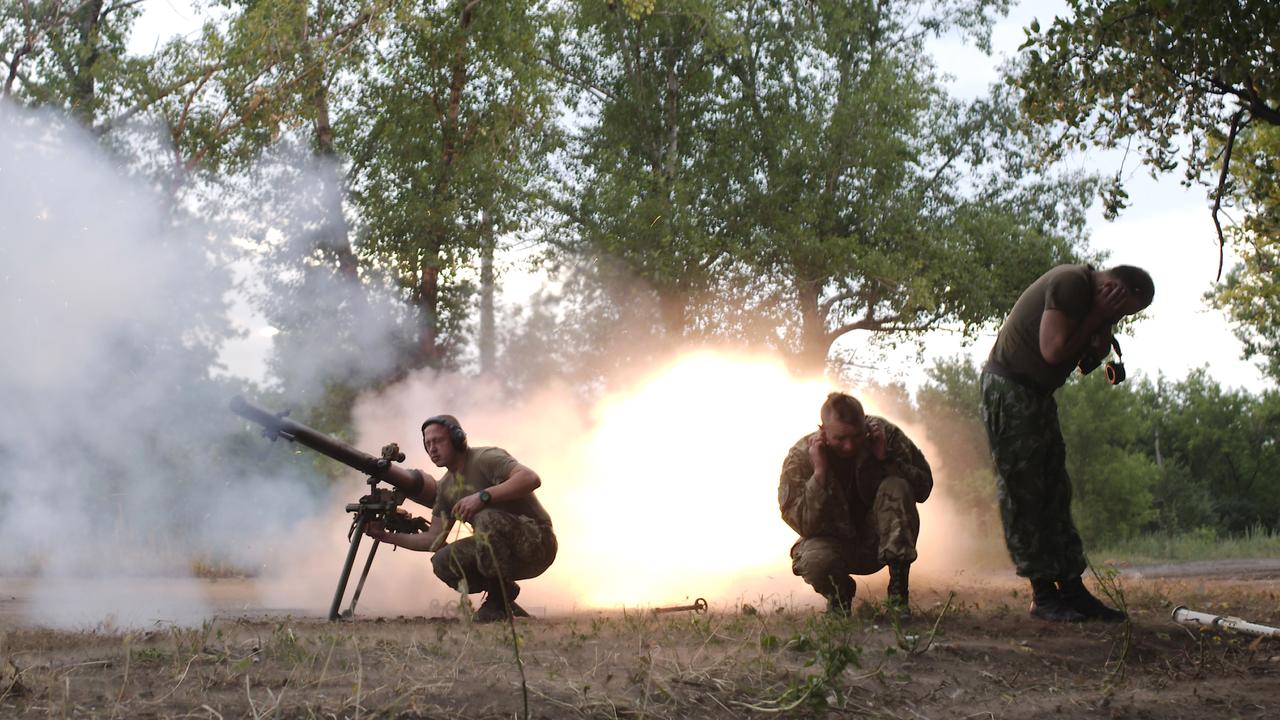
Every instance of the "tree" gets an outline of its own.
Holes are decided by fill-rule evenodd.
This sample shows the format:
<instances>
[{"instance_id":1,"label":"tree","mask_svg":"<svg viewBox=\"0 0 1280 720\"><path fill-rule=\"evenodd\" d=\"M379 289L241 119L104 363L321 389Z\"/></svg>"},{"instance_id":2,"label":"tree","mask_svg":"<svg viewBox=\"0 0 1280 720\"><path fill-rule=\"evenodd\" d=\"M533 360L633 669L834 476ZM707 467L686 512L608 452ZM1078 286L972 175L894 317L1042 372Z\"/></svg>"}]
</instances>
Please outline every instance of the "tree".
<instances>
[{"instance_id":1,"label":"tree","mask_svg":"<svg viewBox=\"0 0 1280 720\"><path fill-rule=\"evenodd\" d=\"M1280 381L1280 127L1256 126L1241 131L1231 185L1233 205L1243 213L1243 221L1229 230L1242 261L1228 273L1225 282L1205 295L1214 306L1225 311L1236 326L1235 334L1242 341L1244 356L1263 360L1263 367L1273 379Z\"/></svg>"},{"instance_id":2,"label":"tree","mask_svg":"<svg viewBox=\"0 0 1280 720\"><path fill-rule=\"evenodd\" d=\"M1067 467L1073 490L1073 516L1087 545L1124 539L1140 532L1154 517L1152 491L1160 476L1159 468L1149 455L1152 419L1143 406L1140 397L1127 386L1112 387L1098 373L1085 377L1075 376L1060 393L1060 421L1067 454Z\"/></svg>"},{"instance_id":3,"label":"tree","mask_svg":"<svg viewBox=\"0 0 1280 720\"><path fill-rule=\"evenodd\" d=\"M67 111L84 127L92 128L122 102L127 76L139 74L140 62L127 58L125 48L128 34L140 13L139 0L38 0L34 2L6 3L0 9L0 60L3 64L5 78L0 97L17 97L33 105L57 107Z\"/></svg>"},{"instance_id":4,"label":"tree","mask_svg":"<svg viewBox=\"0 0 1280 720\"><path fill-rule=\"evenodd\" d=\"M1008 96L1000 92L969 103L950 98L923 44L930 35L955 31L984 40L998 2L760 2L746 0L734 4L728 23L735 35L723 43L717 152L731 155L730 175L723 180L741 227L731 260L745 299L744 314L769 317L760 337L787 350L802 369L822 368L832 343L849 332L866 331L896 337L953 322L972 329L1000 315L1043 268L1071 259L1082 238L1083 218L1092 186L1087 177L1038 174L1033 170L1034 138L1022 133ZM728 327L743 324L730 317Z\"/></svg>"},{"instance_id":5,"label":"tree","mask_svg":"<svg viewBox=\"0 0 1280 720\"><path fill-rule=\"evenodd\" d=\"M1059 124L1058 153L1092 143L1107 147L1127 147L1134 139L1153 172L1168 172L1177 166L1181 138L1191 140L1183 156L1187 182L1194 182L1216 171L1213 214L1221 242L1226 242L1218 215L1229 188L1234 144L1240 132L1252 126L1280 126L1280 64L1276 63L1275 28L1280 26L1280 6L1269 0L1229 0L1225 2L1178 2L1174 0L1069 0L1070 16L1056 18L1043 30L1037 20L1028 28L1018 85L1026 92L1022 108L1037 122ZM1112 214L1124 206L1118 172L1107 203ZM1211 136L1223 138L1214 152L1207 152Z\"/></svg>"},{"instance_id":6,"label":"tree","mask_svg":"<svg viewBox=\"0 0 1280 720\"><path fill-rule=\"evenodd\" d=\"M725 237L725 221L716 192L723 187L720 149L716 144L716 99L713 94L718 36L724 32L724 3L716 0L665 0L659 9L655 3L573 2L570 20L550 61L565 83L579 89L577 106L589 118L573 136L571 171L556 203L571 229L561 248L570 254L607 259L612 269L625 271L649 286L656 298L659 330L669 337L679 337L691 328L690 306L709 285L713 269L733 239Z\"/></svg>"},{"instance_id":7,"label":"tree","mask_svg":"<svg viewBox=\"0 0 1280 720\"><path fill-rule=\"evenodd\" d=\"M1202 368L1192 372L1186 379L1164 390L1167 411L1161 425L1160 443L1164 461L1179 463L1206 488L1216 527L1224 533L1239 534L1258 525L1273 528L1280 524L1280 459L1280 449L1275 440L1280 429L1280 398L1273 392L1257 398L1241 390L1224 389Z\"/></svg>"},{"instance_id":8,"label":"tree","mask_svg":"<svg viewBox=\"0 0 1280 720\"><path fill-rule=\"evenodd\" d=\"M356 101L359 108L343 126L352 143L352 189L361 216L362 252L395 273L416 313L416 351L410 364L438 366L447 360L463 326L462 306L470 290L458 271L493 238L522 229L524 220L536 217L534 198L551 124L552 99L546 81L545 68L537 62L547 10L543 4L512 0L490 3L469 0L443 3L417 3L400 11L374 61L364 69Z\"/></svg>"}]
</instances>

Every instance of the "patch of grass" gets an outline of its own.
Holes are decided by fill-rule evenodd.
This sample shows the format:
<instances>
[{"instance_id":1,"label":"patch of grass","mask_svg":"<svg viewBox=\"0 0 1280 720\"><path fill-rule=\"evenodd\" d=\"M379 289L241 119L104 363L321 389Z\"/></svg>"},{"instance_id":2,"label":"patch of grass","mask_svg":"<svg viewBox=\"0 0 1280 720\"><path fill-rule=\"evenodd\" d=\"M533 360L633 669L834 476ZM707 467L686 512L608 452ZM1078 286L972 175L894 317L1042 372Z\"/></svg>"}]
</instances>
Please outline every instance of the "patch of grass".
<instances>
[{"instance_id":1,"label":"patch of grass","mask_svg":"<svg viewBox=\"0 0 1280 720\"><path fill-rule=\"evenodd\" d=\"M1238 536L1219 536L1213 528L1205 528L1181 534L1144 534L1089 552L1094 562L1150 563L1154 562L1270 558L1280 556L1280 532L1258 526Z\"/></svg>"}]
</instances>

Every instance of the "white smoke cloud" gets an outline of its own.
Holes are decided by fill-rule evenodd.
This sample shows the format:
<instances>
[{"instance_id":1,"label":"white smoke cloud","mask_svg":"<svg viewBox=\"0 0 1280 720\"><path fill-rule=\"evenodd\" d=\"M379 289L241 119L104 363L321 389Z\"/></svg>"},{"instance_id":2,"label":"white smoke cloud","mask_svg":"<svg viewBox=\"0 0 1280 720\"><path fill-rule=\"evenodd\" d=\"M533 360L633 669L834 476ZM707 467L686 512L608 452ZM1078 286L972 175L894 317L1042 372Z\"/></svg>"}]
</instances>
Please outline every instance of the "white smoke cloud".
<instances>
[{"instance_id":1,"label":"white smoke cloud","mask_svg":"<svg viewBox=\"0 0 1280 720\"><path fill-rule=\"evenodd\" d=\"M230 386L209 377L220 339L227 333L224 299L232 284L216 258L225 256L224 235L188 219L143 179L129 176L77 126L51 113L32 113L0 102L0 444L0 573L34 575L38 582L28 607L31 620L50 625L197 619L208 613L194 584L139 601L137 576L188 577L193 561L260 563L271 554L261 539L281 535L317 506L303 477L256 477L225 461L236 453L225 446L242 425L225 409Z\"/></svg>"},{"instance_id":2,"label":"white smoke cloud","mask_svg":"<svg viewBox=\"0 0 1280 720\"><path fill-rule=\"evenodd\" d=\"M499 445L540 474L544 484L537 492L554 521L560 545L557 561L543 576L522 583L521 604L534 613L563 613L596 608L649 607L706 597L718 609L766 600L766 607L816 605L821 601L791 570L788 551L796 536L780 519L777 504L778 472L790 445L816 426L819 406L832 387L825 379L792 377L778 358L737 352L693 351L677 354L590 404L566 387L549 386L514 398L493 380L425 370L383 390L363 396L353 411L361 446L376 447L394 440L407 454L405 465L441 475L422 451L418 429L425 416L446 412L459 416L473 445ZM427 553L380 551L361 601L362 613L430 614L457 601L457 595L433 576ZM319 545L310 544L310 559L287 563L287 571L270 596L272 605L318 607L332 593L345 543L345 520L335 514L315 524ZM945 492L946 477L934 475L938 489L921 509L922 527L915 576L923 584L931 577L949 583L963 563L962 523L953 518ZM891 404L863 395L868 411L898 422L928 456L936 457L926 429L894 416ZM861 580L863 597L880 598L885 577ZM431 511L408 502L405 508L423 516ZM351 500L361 489L350 485Z\"/></svg>"}]
</instances>

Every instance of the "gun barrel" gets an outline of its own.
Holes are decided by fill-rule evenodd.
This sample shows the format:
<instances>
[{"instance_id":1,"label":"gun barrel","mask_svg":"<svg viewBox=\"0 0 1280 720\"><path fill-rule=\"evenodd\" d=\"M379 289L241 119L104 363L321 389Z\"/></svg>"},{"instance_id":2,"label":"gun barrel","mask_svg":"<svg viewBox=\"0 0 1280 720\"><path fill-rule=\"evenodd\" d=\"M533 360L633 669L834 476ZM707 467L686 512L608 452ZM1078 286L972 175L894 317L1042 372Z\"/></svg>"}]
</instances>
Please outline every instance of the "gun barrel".
<instances>
[{"instance_id":1,"label":"gun barrel","mask_svg":"<svg viewBox=\"0 0 1280 720\"><path fill-rule=\"evenodd\" d=\"M231 411L263 427L265 435L272 438L282 437L299 443L368 475L378 475L387 469L388 463L319 431L253 404L237 395L230 402Z\"/></svg>"}]
</instances>

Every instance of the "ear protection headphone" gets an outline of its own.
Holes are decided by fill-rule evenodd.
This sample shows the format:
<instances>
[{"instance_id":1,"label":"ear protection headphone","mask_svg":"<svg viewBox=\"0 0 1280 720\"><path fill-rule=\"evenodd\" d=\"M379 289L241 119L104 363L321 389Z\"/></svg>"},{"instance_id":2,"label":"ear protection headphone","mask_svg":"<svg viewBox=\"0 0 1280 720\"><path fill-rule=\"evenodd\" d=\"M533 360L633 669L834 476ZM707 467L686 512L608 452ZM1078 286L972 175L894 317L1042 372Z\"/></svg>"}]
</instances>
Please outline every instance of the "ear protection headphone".
<instances>
[{"instance_id":1,"label":"ear protection headphone","mask_svg":"<svg viewBox=\"0 0 1280 720\"><path fill-rule=\"evenodd\" d=\"M467 435L458 422L452 415L438 415L427 418L422 425L420 430L424 432L427 427L433 424L439 424L447 429L452 444L455 450L461 451L466 449L467 445Z\"/></svg>"}]
</instances>

